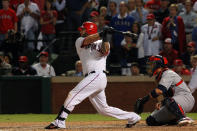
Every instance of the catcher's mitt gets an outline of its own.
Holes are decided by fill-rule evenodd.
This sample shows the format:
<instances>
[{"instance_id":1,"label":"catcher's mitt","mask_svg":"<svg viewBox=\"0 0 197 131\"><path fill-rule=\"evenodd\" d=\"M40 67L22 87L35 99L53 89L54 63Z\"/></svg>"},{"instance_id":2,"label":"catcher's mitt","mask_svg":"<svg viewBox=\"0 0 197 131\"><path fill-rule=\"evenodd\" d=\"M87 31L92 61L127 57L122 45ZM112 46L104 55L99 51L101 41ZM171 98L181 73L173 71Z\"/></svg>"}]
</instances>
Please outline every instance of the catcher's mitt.
<instances>
[{"instance_id":1,"label":"catcher's mitt","mask_svg":"<svg viewBox=\"0 0 197 131\"><path fill-rule=\"evenodd\" d=\"M135 103L134 108L134 112L138 114L141 114L143 112L144 106L144 100L143 102L142 98L138 98Z\"/></svg>"}]
</instances>

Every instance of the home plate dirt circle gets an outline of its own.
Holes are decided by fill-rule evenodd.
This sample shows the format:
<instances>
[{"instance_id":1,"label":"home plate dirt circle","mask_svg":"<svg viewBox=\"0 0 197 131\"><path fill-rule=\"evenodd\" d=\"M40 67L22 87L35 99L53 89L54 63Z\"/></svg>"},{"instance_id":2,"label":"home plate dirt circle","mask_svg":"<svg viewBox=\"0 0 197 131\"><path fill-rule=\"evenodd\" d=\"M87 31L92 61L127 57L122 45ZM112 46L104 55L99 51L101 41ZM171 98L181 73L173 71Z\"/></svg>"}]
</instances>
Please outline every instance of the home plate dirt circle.
<instances>
[{"instance_id":1,"label":"home plate dirt circle","mask_svg":"<svg viewBox=\"0 0 197 131\"><path fill-rule=\"evenodd\" d=\"M131 128L125 128L126 121L122 121L116 120L118 121L100 121L82 122L66 122L67 126L67 128L65 129L60 129L61 131L63 130L68 131L91 131L89 130L98 131L121 131L125 130L138 131L197 131L197 123L196 125L197 121L192 125L184 126L185 127L171 126L162 126L154 127L146 126L145 121L141 121ZM0 131L47 131L43 128L49 124L49 122L48 122L12 122L8 123L0 123Z\"/></svg>"}]
</instances>

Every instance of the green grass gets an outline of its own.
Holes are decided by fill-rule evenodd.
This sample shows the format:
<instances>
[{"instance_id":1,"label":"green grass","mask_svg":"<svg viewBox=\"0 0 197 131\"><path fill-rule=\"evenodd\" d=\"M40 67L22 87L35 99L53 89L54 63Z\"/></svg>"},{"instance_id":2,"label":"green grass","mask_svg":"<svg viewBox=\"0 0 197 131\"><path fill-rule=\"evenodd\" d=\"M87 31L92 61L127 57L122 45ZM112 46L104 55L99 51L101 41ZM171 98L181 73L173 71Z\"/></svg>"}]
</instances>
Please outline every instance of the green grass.
<instances>
[{"instance_id":1,"label":"green grass","mask_svg":"<svg viewBox=\"0 0 197 131\"><path fill-rule=\"evenodd\" d=\"M0 117L0 122L48 122L53 121L56 116L56 114L1 114ZM106 121L117 120L117 119L110 117L103 116L98 114L72 114L68 117L67 121ZM187 116L195 120L197 120L197 113L188 113ZM144 119L151 113L144 113L141 115L142 119L142 120L146 120Z\"/></svg>"}]
</instances>

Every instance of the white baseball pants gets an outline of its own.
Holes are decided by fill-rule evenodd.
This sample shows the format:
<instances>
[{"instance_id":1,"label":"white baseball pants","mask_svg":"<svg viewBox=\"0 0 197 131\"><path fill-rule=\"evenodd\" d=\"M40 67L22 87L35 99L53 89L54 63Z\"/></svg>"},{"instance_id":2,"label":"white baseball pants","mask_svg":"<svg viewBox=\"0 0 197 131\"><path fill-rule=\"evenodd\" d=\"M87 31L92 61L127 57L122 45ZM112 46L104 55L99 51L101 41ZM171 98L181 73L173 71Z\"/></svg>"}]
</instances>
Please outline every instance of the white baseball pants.
<instances>
[{"instance_id":1,"label":"white baseball pants","mask_svg":"<svg viewBox=\"0 0 197 131\"><path fill-rule=\"evenodd\" d=\"M127 112L117 108L109 106L107 103L105 94L105 90L107 83L107 81L106 74L102 72L104 71L96 71L96 73L94 73L90 74L81 81L75 88L70 91L66 100L65 99L64 107L70 111L71 111L71 113L75 106L82 102L82 101L88 97L89 97L89 99L92 104L98 112L99 113L103 115L114 117L118 119L127 120L131 124L136 122L140 120L141 118L140 116L133 112ZM65 115L63 116L67 118L67 115Z\"/></svg>"}]
</instances>

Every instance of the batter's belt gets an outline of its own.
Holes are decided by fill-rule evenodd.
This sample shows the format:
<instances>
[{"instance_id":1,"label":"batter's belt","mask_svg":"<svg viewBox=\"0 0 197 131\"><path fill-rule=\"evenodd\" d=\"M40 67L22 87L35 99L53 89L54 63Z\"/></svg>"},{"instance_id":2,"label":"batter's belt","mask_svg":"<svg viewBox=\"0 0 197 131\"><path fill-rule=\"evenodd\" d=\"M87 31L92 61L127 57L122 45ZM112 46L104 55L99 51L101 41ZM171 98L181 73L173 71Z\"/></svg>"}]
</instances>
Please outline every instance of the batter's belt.
<instances>
[{"instance_id":1,"label":"batter's belt","mask_svg":"<svg viewBox=\"0 0 197 131\"><path fill-rule=\"evenodd\" d=\"M92 71L90 72L85 74L85 77L89 75L90 74L96 73L96 71ZM108 72L104 70L103 69L103 73L108 74Z\"/></svg>"}]
</instances>

